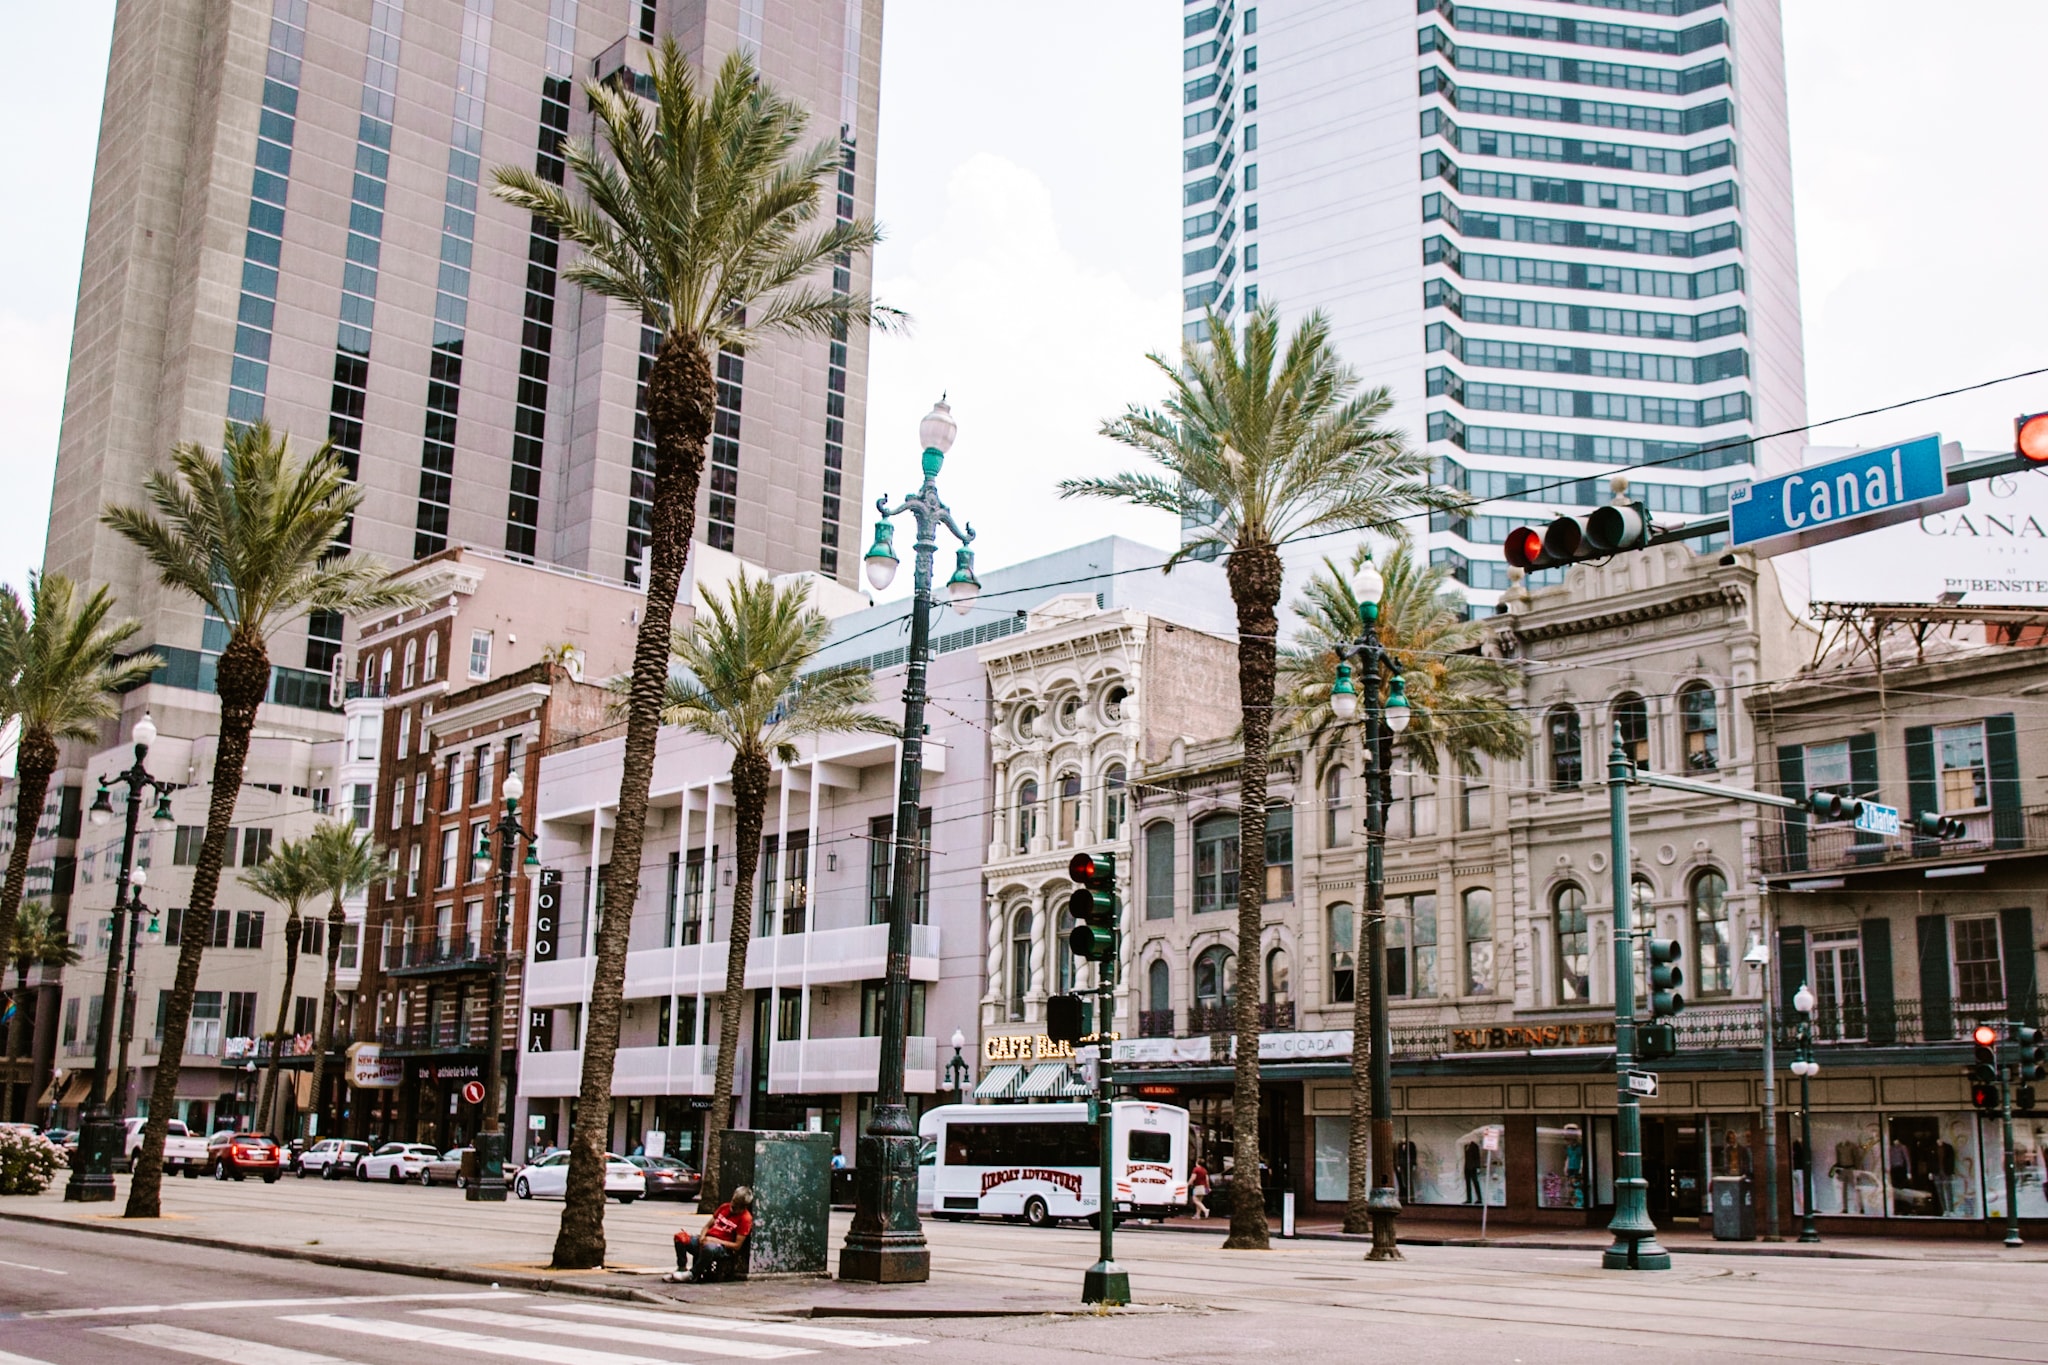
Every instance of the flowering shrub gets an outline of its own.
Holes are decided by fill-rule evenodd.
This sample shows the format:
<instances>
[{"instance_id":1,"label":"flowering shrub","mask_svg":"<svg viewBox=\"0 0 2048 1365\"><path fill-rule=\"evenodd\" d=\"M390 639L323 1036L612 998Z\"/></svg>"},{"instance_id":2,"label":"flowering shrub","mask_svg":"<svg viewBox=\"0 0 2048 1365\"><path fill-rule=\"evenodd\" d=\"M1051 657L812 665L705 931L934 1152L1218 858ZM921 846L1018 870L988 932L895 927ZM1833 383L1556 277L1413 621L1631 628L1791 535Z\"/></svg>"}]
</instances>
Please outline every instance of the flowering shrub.
<instances>
[{"instance_id":1,"label":"flowering shrub","mask_svg":"<svg viewBox=\"0 0 2048 1365\"><path fill-rule=\"evenodd\" d=\"M0 1127L0 1195L39 1194L49 1186L57 1169L63 1164L63 1153L45 1137L20 1127Z\"/></svg>"}]
</instances>

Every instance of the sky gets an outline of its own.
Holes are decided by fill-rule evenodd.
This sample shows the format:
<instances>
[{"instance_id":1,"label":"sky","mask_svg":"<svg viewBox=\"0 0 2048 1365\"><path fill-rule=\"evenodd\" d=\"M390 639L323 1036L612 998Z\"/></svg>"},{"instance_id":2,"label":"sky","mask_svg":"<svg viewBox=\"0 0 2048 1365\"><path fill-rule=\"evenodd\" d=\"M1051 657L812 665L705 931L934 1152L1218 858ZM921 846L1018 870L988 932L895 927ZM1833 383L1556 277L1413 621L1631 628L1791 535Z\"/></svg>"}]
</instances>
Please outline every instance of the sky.
<instances>
[{"instance_id":1,"label":"sky","mask_svg":"<svg viewBox=\"0 0 2048 1365\"><path fill-rule=\"evenodd\" d=\"M976 527L979 563L993 567L1114 531L1167 546L1177 527L1164 515L1059 499L1058 479L1137 467L1135 456L1096 434L1102 420L1164 393L1145 352L1178 347L1179 7L1162 0L1044 0L1023 10L942 0L888 0L879 142L877 295L913 315L907 335L876 339L871 359L862 537L876 496L899 498L917 486L917 422L943 392L960 426L940 487L958 517ZM2040 176L2039 52L2048 51L2048 5L2035 0L1972 0L1966 32L1940 33L1924 0L1784 0L1809 411L1816 422L2048 364L2048 271L2039 244L2048 213L2048 177ZM37 210L0 216L0 476L15 494L0 501L0 580L19 585L41 558L113 1L75 0L64 6L12 6L0 26L15 50L70 54L70 61L24 63L0 90L4 126L37 130L14 144L17 185L36 187ZM2010 449L2015 414L2048 408L2048 375L1818 429L1815 444L1876 444L1933 430L1972 449Z\"/></svg>"}]
</instances>

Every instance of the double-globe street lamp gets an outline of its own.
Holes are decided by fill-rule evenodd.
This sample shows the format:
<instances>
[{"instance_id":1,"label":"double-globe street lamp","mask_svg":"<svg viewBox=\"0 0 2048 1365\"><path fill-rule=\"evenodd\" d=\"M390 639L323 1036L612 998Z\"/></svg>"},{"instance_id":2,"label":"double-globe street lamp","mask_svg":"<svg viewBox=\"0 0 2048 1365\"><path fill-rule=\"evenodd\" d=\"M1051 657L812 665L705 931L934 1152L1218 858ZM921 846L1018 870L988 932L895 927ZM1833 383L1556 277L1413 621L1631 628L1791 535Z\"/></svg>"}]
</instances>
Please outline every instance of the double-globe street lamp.
<instances>
[{"instance_id":1,"label":"double-globe street lamp","mask_svg":"<svg viewBox=\"0 0 2048 1365\"><path fill-rule=\"evenodd\" d=\"M947 593L956 611L965 616L981 590L973 571L972 524L962 529L938 495L935 481L958 428L943 398L920 423L923 482L918 492L891 509L885 496L877 500L876 540L864 557L868 581L878 592L890 586L898 566L890 519L907 511L915 516L916 531L911 629L903 694L904 717L889 904L888 953L875 1108L868 1130L858 1139L855 1169L856 1212L840 1254L840 1279L888 1284L929 1280L930 1258L917 1211L917 1141L905 1101L904 1079L913 903L922 853L920 813L923 739L933 570L938 528L943 524L961 544Z\"/></svg>"},{"instance_id":2,"label":"double-globe street lamp","mask_svg":"<svg viewBox=\"0 0 2048 1365\"><path fill-rule=\"evenodd\" d=\"M1810 986L1802 982L1792 1001L1800 1017L1797 1036L1797 1053L1790 1069L1800 1080L1803 1208L1802 1226L1797 1240L1805 1244L1821 1241L1816 1228L1812 1171L1814 1160L1810 1114L1810 1081L1820 1068L1814 1057L1813 1016L1817 1002Z\"/></svg>"},{"instance_id":3,"label":"double-globe street lamp","mask_svg":"<svg viewBox=\"0 0 2048 1365\"><path fill-rule=\"evenodd\" d=\"M1353 720L1359 713L1360 695L1354 680L1354 662L1366 691L1365 724L1353 731L1359 747L1359 770L1365 778L1367 863L1364 914L1367 950L1371 1132L1370 1188L1367 1205L1374 1239L1367 1260L1401 1260L1394 1226L1402 1207L1395 1181L1391 1089L1391 1034L1386 975L1383 853L1386 809L1390 799L1393 736L1405 730L1411 716L1404 683L1379 640L1377 622L1385 580L1368 556L1354 586L1361 626L1360 636L1342 651L1331 695L1332 711L1341 723ZM1388 674L1388 696L1381 702L1382 673ZM1353 1053L1355 1069L1358 1049L1355 1039Z\"/></svg>"},{"instance_id":4,"label":"double-globe street lamp","mask_svg":"<svg viewBox=\"0 0 2048 1365\"><path fill-rule=\"evenodd\" d=\"M519 841L525 839L527 850L523 868L530 881L538 878L541 868L535 849L537 836L520 824L518 812L524 793L524 781L515 770L503 780L504 813L498 821L483 828L472 856L474 870L486 875L493 860L492 839L496 836L498 884L494 915L487 1017L485 1027L485 1064L481 1121L473 1143L475 1176L464 1183L466 1200L502 1203L506 1198L504 1170L508 1142L502 1124L503 1018L505 1006L509 926L513 908L513 869Z\"/></svg>"},{"instance_id":5,"label":"double-globe street lamp","mask_svg":"<svg viewBox=\"0 0 2048 1365\"><path fill-rule=\"evenodd\" d=\"M140 917L145 908L139 891L147 878L133 863L144 789L153 790L158 798L152 821L160 830L176 825L168 801L173 788L150 774L143 764L158 732L147 711L132 730L134 761L127 770L102 778L88 818L97 827L112 820L111 785L118 782L126 787L124 832L112 915L88 1111L81 1126L78 1154L63 1194L67 1202L108 1202L114 1198L113 1166L122 1135L120 1120L125 1109L127 1050L133 1029L135 1006L133 966ZM119 1097L110 1104L110 1057L115 1029L117 998L126 1005L120 1026L121 1042ZM126 977L123 985L122 916L127 915Z\"/></svg>"}]
</instances>

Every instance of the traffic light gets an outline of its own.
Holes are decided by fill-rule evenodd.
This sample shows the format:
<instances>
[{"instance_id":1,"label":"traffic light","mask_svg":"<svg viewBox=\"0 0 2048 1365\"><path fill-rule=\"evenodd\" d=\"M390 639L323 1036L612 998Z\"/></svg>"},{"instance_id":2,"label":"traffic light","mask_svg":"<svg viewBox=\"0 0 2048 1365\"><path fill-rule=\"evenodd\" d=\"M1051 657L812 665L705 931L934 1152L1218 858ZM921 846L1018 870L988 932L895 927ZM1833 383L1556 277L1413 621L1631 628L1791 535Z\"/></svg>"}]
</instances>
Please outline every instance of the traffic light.
<instances>
[{"instance_id":1,"label":"traffic light","mask_svg":"<svg viewBox=\"0 0 2048 1365\"><path fill-rule=\"evenodd\" d=\"M2003 1100L2002 1089L1996 1082L1974 1082L1971 1088L1971 1100L1974 1107L1981 1112L1989 1114L2001 1113Z\"/></svg>"},{"instance_id":2,"label":"traffic light","mask_svg":"<svg viewBox=\"0 0 2048 1365\"><path fill-rule=\"evenodd\" d=\"M1864 802L1858 798L1830 792L1816 792L1806 796L1807 809L1824 820L1855 820L1863 814Z\"/></svg>"},{"instance_id":3,"label":"traffic light","mask_svg":"<svg viewBox=\"0 0 2048 1365\"><path fill-rule=\"evenodd\" d=\"M1113 979L1117 948L1118 907L1114 856L1077 853L1070 861L1070 877L1080 884L1070 897L1069 910L1076 922L1069 935L1069 943L1075 956L1101 965L1105 984Z\"/></svg>"},{"instance_id":4,"label":"traffic light","mask_svg":"<svg viewBox=\"0 0 2048 1365\"><path fill-rule=\"evenodd\" d=\"M1678 1049L1675 1026L1665 1023L1651 1023L1637 1026L1635 1058L1640 1061L1652 1061L1675 1055Z\"/></svg>"},{"instance_id":5,"label":"traffic light","mask_svg":"<svg viewBox=\"0 0 2048 1365\"><path fill-rule=\"evenodd\" d=\"M1503 553L1508 565L1526 570L1541 570L1565 564L1605 558L1615 553L1646 548L1652 531L1646 506L1637 502L1618 502L1596 508L1582 519L1571 515L1559 516L1541 530L1527 526L1516 527L1504 540Z\"/></svg>"},{"instance_id":6,"label":"traffic light","mask_svg":"<svg viewBox=\"0 0 2048 1365\"><path fill-rule=\"evenodd\" d=\"M1048 997L1046 1015L1047 1037L1056 1042L1076 1043L1092 1034L1090 1003L1078 994L1059 994Z\"/></svg>"},{"instance_id":7,"label":"traffic light","mask_svg":"<svg viewBox=\"0 0 2048 1365\"><path fill-rule=\"evenodd\" d=\"M1962 821L1932 812L1920 812L1913 816L1912 824L1916 833L1924 837L1943 840L1961 839L1966 831Z\"/></svg>"},{"instance_id":8,"label":"traffic light","mask_svg":"<svg viewBox=\"0 0 2048 1365\"><path fill-rule=\"evenodd\" d=\"M2048 412L2031 415L2024 415L2016 419L2015 450L2024 458L2037 464L2048 463Z\"/></svg>"},{"instance_id":9,"label":"traffic light","mask_svg":"<svg viewBox=\"0 0 2048 1365\"><path fill-rule=\"evenodd\" d=\"M2021 1083L2048 1079L2048 1042L2040 1028L2014 1024L2011 1030L2011 1039L2015 1046L2015 1079Z\"/></svg>"},{"instance_id":10,"label":"traffic light","mask_svg":"<svg viewBox=\"0 0 2048 1365\"><path fill-rule=\"evenodd\" d=\"M1648 942L1650 1001L1653 1018L1662 1018L1678 1014L1684 1009L1684 999L1680 991L1684 981L1683 972L1678 964L1682 956L1682 944L1677 940L1651 937Z\"/></svg>"},{"instance_id":11,"label":"traffic light","mask_svg":"<svg viewBox=\"0 0 2048 1365\"><path fill-rule=\"evenodd\" d=\"M1975 1085L1995 1085L1999 1078L1997 1059L1998 1028L1991 1024L1978 1024L1972 1032L1974 1051L1971 1079Z\"/></svg>"}]
</instances>

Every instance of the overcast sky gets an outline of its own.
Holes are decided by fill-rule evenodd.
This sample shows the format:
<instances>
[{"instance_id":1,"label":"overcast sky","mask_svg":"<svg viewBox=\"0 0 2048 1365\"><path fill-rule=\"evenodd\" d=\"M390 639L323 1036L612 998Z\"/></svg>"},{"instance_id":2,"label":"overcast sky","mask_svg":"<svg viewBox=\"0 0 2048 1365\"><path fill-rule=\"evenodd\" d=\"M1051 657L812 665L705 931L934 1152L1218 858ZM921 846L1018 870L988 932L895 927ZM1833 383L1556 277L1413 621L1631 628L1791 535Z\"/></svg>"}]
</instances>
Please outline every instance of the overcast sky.
<instances>
[{"instance_id":1,"label":"overcast sky","mask_svg":"<svg viewBox=\"0 0 2048 1365\"><path fill-rule=\"evenodd\" d=\"M880 138L878 293L916 316L909 336L877 340L871 370L864 532L874 496L901 496L916 484L916 422L944 390L961 427L942 485L947 500L978 529L981 565L996 566L1115 529L1163 545L1176 529L1164 518L1057 500L1057 478L1127 466L1127 454L1094 434L1101 419L1162 391L1142 356L1178 344L1179 6L1163 0L1047 0L1023 9L934 0L888 0ZM2036 0L1974 0L1966 23L1945 36L1923 0L1785 0L1810 417L1824 419L2048 364L2048 272L2039 243L2048 214L2038 56L2048 49L2048 5ZM75 0L63 6L14 5L0 25L13 50L46 58L19 63L0 94L5 126L35 131L15 140L16 208L0 219L0 464L11 496L0 501L0 580L19 584L41 557L113 0ZM1869 444L1936 429L1974 449L2010 448L2012 416L2048 407L2048 376L1819 430L1816 444Z\"/></svg>"}]
</instances>

